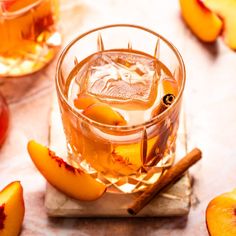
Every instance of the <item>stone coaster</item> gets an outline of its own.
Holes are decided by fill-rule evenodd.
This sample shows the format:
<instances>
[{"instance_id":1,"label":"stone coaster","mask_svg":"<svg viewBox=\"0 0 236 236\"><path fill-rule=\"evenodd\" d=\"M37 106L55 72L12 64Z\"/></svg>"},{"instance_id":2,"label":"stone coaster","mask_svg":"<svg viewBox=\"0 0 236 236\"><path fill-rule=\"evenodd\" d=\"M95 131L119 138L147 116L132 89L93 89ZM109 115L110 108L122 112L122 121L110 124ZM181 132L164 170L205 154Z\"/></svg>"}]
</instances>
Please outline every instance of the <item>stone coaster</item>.
<instances>
[{"instance_id":1,"label":"stone coaster","mask_svg":"<svg viewBox=\"0 0 236 236\"><path fill-rule=\"evenodd\" d=\"M53 187L49 184L47 184L45 199L45 205L48 216L59 217L130 217L126 210L132 201L137 197L138 193L132 194L118 194L106 193L98 200L90 202L80 201L70 198ZM188 172L183 177L178 180L175 184L167 188L164 192L160 194L138 213L137 217L150 216L148 217L163 216L180 216L188 214L190 207L191 186ZM56 99L54 99L51 116L50 129L50 148L56 152L59 155L66 158L66 144L61 121L58 105ZM178 137L177 140L177 150L176 159L181 158L186 152L186 132L184 114L181 115Z\"/></svg>"}]
</instances>

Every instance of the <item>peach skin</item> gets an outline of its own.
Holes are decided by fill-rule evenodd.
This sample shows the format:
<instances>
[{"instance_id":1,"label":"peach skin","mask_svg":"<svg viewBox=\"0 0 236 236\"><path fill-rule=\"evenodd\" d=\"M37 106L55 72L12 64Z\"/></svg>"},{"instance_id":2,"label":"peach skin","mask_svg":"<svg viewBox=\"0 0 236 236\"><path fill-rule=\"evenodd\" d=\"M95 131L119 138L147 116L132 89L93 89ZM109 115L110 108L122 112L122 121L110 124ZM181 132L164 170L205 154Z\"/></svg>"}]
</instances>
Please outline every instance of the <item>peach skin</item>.
<instances>
[{"instance_id":1,"label":"peach skin","mask_svg":"<svg viewBox=\"0 0 236 236\"><path fill-rule=\"evenodd\" d=\"M236 12L236 1L234 0L205 0L205 3L207 7L213 11L222 19L223 23L222 35L224 41L227 46L234 50L236 50L236 16L235 18Z\"/></svg>"},{"instance_id":2,"label":"peach skin","mask_svg":"<svg viewBox=\"0 0 236 236\"><path fill-rule=\"evenodd\" d=\"M16 181L11 183L4 188L0 193L0 236L16 236L20 233L24 217L25 211L24 201L23 196L23 189L19 181Z\"/></svg>"},{"instance_id":3,"label":"peach skin","mask_svg":"<svg viewBox=\"0 0 236 236\"><path fill-rule=\"evenodd\" d=\"M183 18L187 25L196 36L201 40L205 42L214 42L217 38L220 33L221 33L223 25L221 19L204 4L202 0L179 0L180 4L180 6Z\"/></svg>"}]
</instances>

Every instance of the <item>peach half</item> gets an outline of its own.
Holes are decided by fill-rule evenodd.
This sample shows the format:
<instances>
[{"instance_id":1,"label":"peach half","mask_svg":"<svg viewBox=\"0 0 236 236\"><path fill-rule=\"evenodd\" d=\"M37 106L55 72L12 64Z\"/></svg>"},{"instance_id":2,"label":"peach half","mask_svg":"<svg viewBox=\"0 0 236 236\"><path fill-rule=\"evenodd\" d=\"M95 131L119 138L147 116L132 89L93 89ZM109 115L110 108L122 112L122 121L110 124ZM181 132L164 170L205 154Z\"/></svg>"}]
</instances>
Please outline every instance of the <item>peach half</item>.
<instances>
[{"instance_id":1,"label":"peach half","mask_svg":"<svg viewBox=\"0 0 236 236\"><path fill-rule=\"evenodd\" d=\"M55 155L55 153L48 148L34 141L28 141L28 151L33 162L42 175L44 176L49 183L62 192L71 197L79 200L90 201L95 200L102 196L106 190L106 186L104 184L97 181L88 174L86 174L83 170L74 167L68 164L61 158Z\"/></svg>"},{"instance_id":2,"label":"peach half","mask_svg":"<svg viewBox=\"0 0 236 236\"><path fill-rule=\"evenodd\" d=\"M24 217L25 210L23 196L23 189L19 181L16 181L11 183L4 188L0 193L0 236L15 236L19 235L23 221Z\"/></svg>"},{"instance_id":3,"label":"peach half","mask_svg":"<svg viewBox=\"0 0 236 236\"><path fill-rule=\"evenodd\" d=\"M204 4L202 0L179 0L182 14L184 20L193 33L201 40L205 42L214 42L217 38L220 33L221 33L223 25L222 20Z\"/></svg>"},{"instance_id":4,"label":"peach half","mask_svg":"<svg viewBox=\"0 0 236 236\"><path fill-rule=\"evenodd\" d=\"M206 212L206 222L208 231L211 236L235 236L236 234L236 189L235 189L231 192L225 193L218 196L211 200L207 207Z\"/></svg>"}]
</instances>

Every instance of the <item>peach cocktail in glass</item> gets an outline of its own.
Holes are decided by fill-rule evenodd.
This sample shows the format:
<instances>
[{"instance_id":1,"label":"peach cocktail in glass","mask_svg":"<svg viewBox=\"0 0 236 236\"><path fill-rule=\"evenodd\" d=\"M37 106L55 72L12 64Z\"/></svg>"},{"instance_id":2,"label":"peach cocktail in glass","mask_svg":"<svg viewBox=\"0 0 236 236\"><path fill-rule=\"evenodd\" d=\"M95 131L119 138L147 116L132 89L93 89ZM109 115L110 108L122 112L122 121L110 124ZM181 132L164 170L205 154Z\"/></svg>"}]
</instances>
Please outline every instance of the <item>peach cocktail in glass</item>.
<instances>
[{"instance_id":1,"label":"peach cocktail in glass","mask_svg":"<svg viewBox=\"0 0 236 236\"><path fill-rule=\"evenodd\" d=\"M39 70L49 63L55 55L58 50L61 43L61 37L57 30L58 13L58 0L0 0L0 30L1 34L0 53L0 77L16 77L30 74Z\"/></svg>"},{"instance_id":2,"label":"peach cocktail in glass","mask_svg":"<svg viewBox=\"0 0 236 236\"><path fill-rule=\"evenodd\" d=\"M64 130L66 137L68 154L70 163L84 170L96 179L104 183L109 187L107 191L127 193L136 192L144 189L158 179L166 169L172 165L174 158L182 95L185 81L185 71L182 59L176 48L161 36L152 31L139 26L127 25L111 25L95 29L78 37L67 46L60 57L57 67L56 84L59 103Z\"/></svg>"}]
</instances>

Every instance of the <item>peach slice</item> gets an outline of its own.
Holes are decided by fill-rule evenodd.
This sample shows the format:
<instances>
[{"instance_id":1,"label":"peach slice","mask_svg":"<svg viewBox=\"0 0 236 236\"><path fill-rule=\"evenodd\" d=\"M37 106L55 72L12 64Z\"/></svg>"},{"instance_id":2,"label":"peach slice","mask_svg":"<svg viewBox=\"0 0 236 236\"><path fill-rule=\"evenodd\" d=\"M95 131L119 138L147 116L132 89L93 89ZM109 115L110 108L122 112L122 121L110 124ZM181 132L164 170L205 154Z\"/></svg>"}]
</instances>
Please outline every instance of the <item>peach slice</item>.
<instances>
[{"instance_id":1,"label":"peach slice","mask_svg":"<svg viewBox=\"0 0 236 236\"><path fill-rule=\"evenodd\" d=\"M118 112L114 110L108 105L104 103L95 103L95 104L88 106L83 112L84 115L91 119L104 124L113 125L126 125L126 122L124 118Z\"/></svg>"},{"instance_id":2,"label":"peach slice","mask_svg":"<svg viewBox=\"0 0 236 236\"><path fill-rule=\"evenodd\" d=\"M236 189L235 189L231 192L225 193L218 196L211 200L207 207L206 212L206 222L208 231L211 236L235 236L236 234Z\"/></svg>"},{"instance_id":3,"label":"peach slice","mask_svg":"<svg viewBox=\"0 0 236 236\"><path fill-rule=\"evenodd\" d=\"M74 104L76 108L80 109L84 109L91 105L96 104L94 103L99 103L99 100L92 96L87 94L79 94L75 100L74 98Z\"/></svg>"},{"instance_id":4,"label":"peach slice","mask_svg":"<svg viewBox=\"0 0 236 236\"><path fill-rule=\"evenodd\" d=\"M217 36L221 33L222 27L222 20L204 4L202 0L179 0L183 18L184 19L186 23L195 35L200 39L205 42L212 42L216 40Z\"/></svg>"},{"instance_id":5,"label":"peach slice","mask_svg":"<svg viewBox=\"0 0 236 236\"><path fill-rule=\"evenodd\" d=\"M217 14L223 21L223 31L222 33L223 39L226 45L227 45L232 49L236 50L236 20L235 16L236 12L236 1L234 0L205 0L205 2L206 6Z\"/></svg>"},{"instance_id":6,"label":"peach slice","mask_svg":"<svg viewBox=\"0 0 236 236\"><path fill-rule=\"evenodd\" d=\"M28 146L28 151L32 160L37 168L46 179L52 185L59 190L71 197L79 200L90 201L95 200L102 196L106 189L105 185L97 181L88 174L86 174L83 170L74 167L68 164L59 157L55 155L56 154L46 147L41 145L34 141L29 141Z\"/></svg>"},{"instance_id":7,"label":"peach slice","mask_svg":"<svg viewBox=\"0 0 236 236\"><path fill-rule=\"evenodd\" d=\"M142 163L140 153L140 143L135 143L135 144L117 145L115 148L114 146L113 155L116 155L118 158L118 156L123 159L128 161L130 163L135 167L138 169L142 166Z\"/></svg>"},{"instance_id":8,"label":"peach slice","mask_svg":"<svg viewBox=\"0 0 236 236\"><path fill-rule=\"evenodd\" d=\"M91 138L87 138L86 136L82 136L81 142L83 147L81 152L82 156L91 166L93 168L100 172L106 173L108 171L107 167L107 163L110 158L111 148L111 144L108 143L98 142Z\"/></svg>"},{"instance_id":9,"label":"peach slice","mask_svg":"<svg viewBox=\"0 0 236 236\"><path fill-rule=\"evenodd\" d=\"M128 176L137 172L138 168L138 167L129 162L129 160L125 159L121 156L117 155L114 153L113 153L110 158L109 165L110 169L116 174L121 175Z\"/></svg>"},{"instance_id":10,"label":"peach slice","mask_svg":"<svg viewBox=\"0 0 236 236\"><path fill-rule=\"evenodd\" d=\"M105 174L108 176L112 174L113 176L121 174L122 175L129 175L133 173L134 173L137 168L135 169L134 165L127 160L120 156L116 155L112 149L111 144L109 143L96 142L94 140L83 137L83 151L82 155L85 160L96 170Z\"/></svg>"},{"instance_id":11,"label":"peach slice","mask_svg":"<svg viewBox=\"0 0 236 236\"><path fill-rule=\"evenodd\" d=\"M144 163L142 163L141 156L141 145L140 143L137 143L133 144L119 145L116 147L114 147L113 154L119 156L125 160L126 160L132 165L134 169L139 169ZM153 148L157 140L157 137L156 137L149 139L147 142L147 156L151 155L151 151Z\"/></svg>"},{"instance_id":12,"label":"peach slice","mask_svg":"<svg viewBox=\"0 0 236 236\"><path fill-rule=\"evenodd\" d=\"M24 217L25 210L23 196L23 189L19 181L16 181L11 183L4 188L0 193L0 236L15 236L19 235L23 221Z\"/></svg>"}]
</instances>

